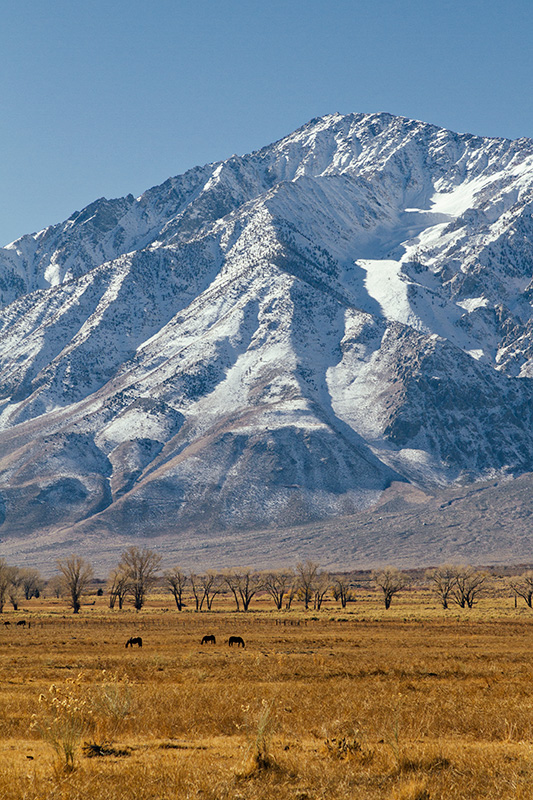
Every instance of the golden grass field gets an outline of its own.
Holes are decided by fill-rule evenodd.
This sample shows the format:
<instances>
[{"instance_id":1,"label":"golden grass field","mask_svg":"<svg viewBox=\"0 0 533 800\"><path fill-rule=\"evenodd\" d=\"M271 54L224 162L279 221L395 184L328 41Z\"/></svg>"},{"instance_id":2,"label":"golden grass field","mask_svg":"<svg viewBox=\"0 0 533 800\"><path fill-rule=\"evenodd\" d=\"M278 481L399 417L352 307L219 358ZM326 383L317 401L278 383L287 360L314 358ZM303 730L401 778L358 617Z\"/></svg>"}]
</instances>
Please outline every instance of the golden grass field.
<instances>
[{"instance_id":1,"label":"golden grass field","mask_svg":"<svg viewBox=\"0 0 533 800\"><path fill-rule=\"evenodd\" d=\"M252 799L447 800L533 798L533 616L524 603L517 608L506 594L481 600L473 610L442 610L430 592L420 589L400 593L386 613L377 594L363 591L345 611L330 599L319 612L303 612L298 604L289 612L276 612L266 598L259 598L249 613L233 613L229 598L216 601L211 613L177 612L169 595L154 595L142 612L109 610L105 595L73 616L64 600L31 599L17 613L6 610L0 618L0 799L41 800L52 798L103 800ZM242 635L247 648L227 647L230 634ZM125 649L127 638L141 635L145 646ZM216 634L217 645L199 645L203 634ZM68 769L65 747L72 754L74 769ZM14 625L20 618L32 623L30 628Z\"/></svg>"}]
</instances>

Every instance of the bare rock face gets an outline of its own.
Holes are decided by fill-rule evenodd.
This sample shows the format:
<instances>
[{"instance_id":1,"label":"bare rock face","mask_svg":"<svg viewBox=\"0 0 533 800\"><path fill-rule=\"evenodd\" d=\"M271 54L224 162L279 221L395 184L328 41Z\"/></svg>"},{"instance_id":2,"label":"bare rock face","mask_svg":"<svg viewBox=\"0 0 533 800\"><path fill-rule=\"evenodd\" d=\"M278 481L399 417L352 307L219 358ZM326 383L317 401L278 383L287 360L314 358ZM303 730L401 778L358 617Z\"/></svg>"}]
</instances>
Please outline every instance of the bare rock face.
<instances>
[{"instance_id":1,"label":"bare rock face","mask_svg":"<svg viewBox=\"0 0 533 800\"><path fill-rule=\"evenodd\" d=\"M424 489L533 472L533 140L481 139L386 114L323 117L256 153L192 170L136 198L101 199L59 224L0 249L0 537L64 530L73 541L84 532L151 534L186 531L283 527L353 514L374 505L390 484L411 484Z\"/></svg>"}]
</instances>

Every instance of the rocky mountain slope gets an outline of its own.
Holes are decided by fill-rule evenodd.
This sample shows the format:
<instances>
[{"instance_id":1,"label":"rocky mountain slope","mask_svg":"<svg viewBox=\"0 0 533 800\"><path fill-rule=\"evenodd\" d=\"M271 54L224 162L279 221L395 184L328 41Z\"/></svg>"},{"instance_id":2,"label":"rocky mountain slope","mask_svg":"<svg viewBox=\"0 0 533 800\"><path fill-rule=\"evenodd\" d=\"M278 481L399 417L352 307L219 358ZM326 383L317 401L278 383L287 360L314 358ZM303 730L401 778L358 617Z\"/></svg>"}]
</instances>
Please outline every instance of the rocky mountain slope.
<instances>
[{"instance_id":1,"label":"rocky mountain slope","mask_svg":"<svg viewBox=\"0 0 533 800\"><path fill-rule=\"evenodd\" d=\"M488 479L506 480L533 470L533 140L484 139L385 114L317 118L284 139L257 152L189 171L136 198L100 199L66 221L0 249L0 537L22 541L30 532L70 544L95 535L105 544L117 536L169 535L175 539L186 532L285 527L353 514L375 505L390 484L412 484L426 491Z\"/></svg>"}]
</instances>

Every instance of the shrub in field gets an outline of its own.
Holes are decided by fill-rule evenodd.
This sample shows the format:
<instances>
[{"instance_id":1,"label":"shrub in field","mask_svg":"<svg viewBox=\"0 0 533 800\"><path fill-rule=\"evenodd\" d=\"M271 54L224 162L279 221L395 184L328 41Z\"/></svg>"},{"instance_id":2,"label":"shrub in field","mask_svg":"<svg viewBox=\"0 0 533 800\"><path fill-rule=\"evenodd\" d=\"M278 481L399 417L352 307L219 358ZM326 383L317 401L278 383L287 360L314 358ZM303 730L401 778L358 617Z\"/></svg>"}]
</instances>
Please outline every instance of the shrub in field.
<instances>
[{"instance_id":1,"label":"shrub in field","mask_svg":"<svg viewBox=\"0 0 533 800\"><path fill-rule=\"evenodd\" d=\"M340 738L327 738L325 741L325 745L328 752L333 756L340 759L345 759L351 756L356 755L362 752L362 748L360 742L355 738L348 738L344 736Z\"/></svg>"},{"instance_id":2,"label":"shrub in field","mask_svg":"<svg viewBox=\"0 0 533 800\"><path fill-rule=\"evenodd\" d=\"M68 772L74 770L82 736L90 727L92 720L92 710L90 701L84 697L84 693L81 686L81 674L75 679L67 680L64 687L57 687L54 683L50 686L47 692L39 696L39 712L33 715L30 727L52 746L58 759L58 766Z\"/></svg>"},{"instance_id":3,"label":"shrub in field","mask_svg":"<svg viewBox=\"0 0 533 800\"><path fill-rule=\"evenodd\" d=\"M259 716L254 743L254 753L253 755L255 763L258 769L267 768L272 765L272 759L270 753L270 744L273 728L272 705L265 700L262 700L262 708Z\"/></svg>"},{"instance_id":4,"label":"shrub in field","mask_svg":"<svg viewBox=\"0 0 533 800\"><path fill-rule=\"evenodd\" d=\"M249 720L246 725L250 739L250 747L248 763L243 773L238 776L248 778L258 773L267 770L276 769L277 765L271 753L271 741L274 727L273 704L264 699L261 702L261 706L257 717L248 717L249 705L241 707Z\"/></svg>"},{"instance_id":5,"label":"shrub in field","mask_svg":"<svg viewBox=\"0 0 533 800\"><path fill-rule=\"evenodd\" d=\"M431 796L427 787L425 779L412 778L407 781L401 783L399 787L396 788L393 794L393 800L431 800Z\"/></svg>"},{"instance_id":6,"label":"shrub in field","mask_svg":"<svg viewBox=\"0 0 533 800\"><path fill-rule=\"evenodd\" d=\"M92 707L95 731L102 739L114 738L123 726L126 719L131 716L133 700L132 684L126 675L121 676L117 673L108 673L103 669L102 674L102 681L95 689L92 696Z\"/></svg>"}]
</instances>

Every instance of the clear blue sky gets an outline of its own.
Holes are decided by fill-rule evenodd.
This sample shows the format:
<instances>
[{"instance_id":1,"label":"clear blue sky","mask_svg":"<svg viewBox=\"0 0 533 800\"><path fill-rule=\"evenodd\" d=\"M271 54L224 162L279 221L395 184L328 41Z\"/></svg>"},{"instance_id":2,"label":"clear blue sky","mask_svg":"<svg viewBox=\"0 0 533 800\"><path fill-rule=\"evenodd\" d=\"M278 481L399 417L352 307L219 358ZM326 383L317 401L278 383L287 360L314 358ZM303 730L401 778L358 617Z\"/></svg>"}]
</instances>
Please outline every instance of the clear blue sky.
<instances>
[{"instance_id":1,"label":"clear blue sky","mask_svg":"<svg viewBox=\"0 0 533 800\"><path fill-rule=\"evenodd\" d=\"M533 137L533 0L218 0L0 0L0 245L61 220L100 196L113 197L140 192L193 166L253 150L279 138L315 116L337 111L342 113L384 111L420 119L456 130L491 136Z\"/></svg>"}]
</instances>

